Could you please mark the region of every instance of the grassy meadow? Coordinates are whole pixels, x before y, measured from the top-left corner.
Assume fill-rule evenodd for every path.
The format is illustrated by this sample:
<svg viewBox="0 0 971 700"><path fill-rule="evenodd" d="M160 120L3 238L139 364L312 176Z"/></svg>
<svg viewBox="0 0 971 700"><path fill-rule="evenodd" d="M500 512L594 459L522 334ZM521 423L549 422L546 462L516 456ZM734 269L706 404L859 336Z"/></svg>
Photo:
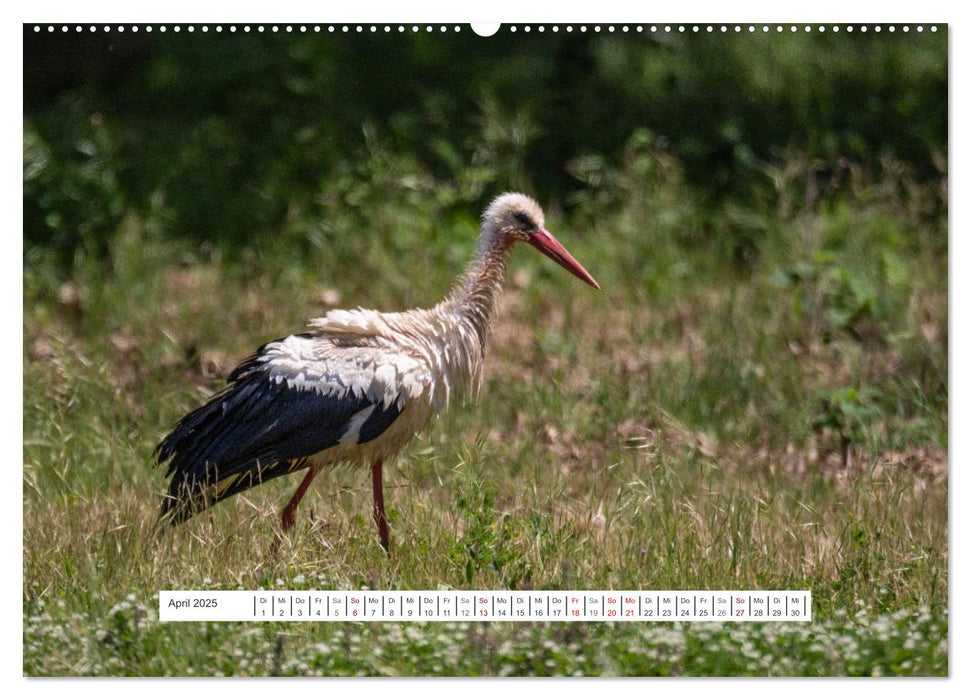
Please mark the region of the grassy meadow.
<svg viewBox="0 0 971 700"><path fill-rule="evenodd" d="M302 330L305 320L343 306L396 310L435 303L446 293L473 250L478 214L492 195L531 184L523 143L536 142L483 110L477 122L486 153L434 169L390 138L368 132L353 157L315 185L313 200L286 200L285 214L238 246L172 235L173 206L160 191L139 207L116 195L112 132L103 129L64 188L103 189L112 216L70 245L24 232L23 642L25 675L948 675L947 162L942 152L928 152L929 173L888 153L865 163L812 156L800 148L779 149L751 162L749 193L715 200L696 189L678 147L651 129L635 129L612 155L575 157L565 166L575 188L542 199L549 228L602 284L593 291L526 246L514 248L478 400L452 406L384 470L392 552L384 554L372 518L368 473L343 466L320 474L297 513L297 526L274 552L279 510L301 478L288 476L242 494L176 528L155 528L165 471L152 465L152 449L179 418L220 388L234 365L264 341ZM157 592L161 589L812 589L812 624L158 623ZM37 117L25 121L25 187L32 198L49 189L57 152Z"/></svg>

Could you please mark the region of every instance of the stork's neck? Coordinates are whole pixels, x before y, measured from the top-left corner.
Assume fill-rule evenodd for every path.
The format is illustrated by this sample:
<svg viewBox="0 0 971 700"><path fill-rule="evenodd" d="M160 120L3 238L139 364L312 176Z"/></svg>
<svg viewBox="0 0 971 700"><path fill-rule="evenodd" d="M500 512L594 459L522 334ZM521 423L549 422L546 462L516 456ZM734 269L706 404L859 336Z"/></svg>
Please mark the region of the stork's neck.
<svg viewBox="0 0 971 700"><path fill-rule="evenodd" d="M475 254L446 302L459 315L475 329L483 354L490 322L495 310L502 284L502 279L510 244L504 237L486 229L480 234Z"/></svg>
<svg viewBox="0 0 971 700"><path fill-rule="evenodd" d="M453 395L464 397L478 392L490 323L498 298L509 245L502 237L484 229L480 235L475 255L451 292L439 305L426 311L420 334L415 339L423 349L432 367L431 400L436 411L441 410Z"/></svg>

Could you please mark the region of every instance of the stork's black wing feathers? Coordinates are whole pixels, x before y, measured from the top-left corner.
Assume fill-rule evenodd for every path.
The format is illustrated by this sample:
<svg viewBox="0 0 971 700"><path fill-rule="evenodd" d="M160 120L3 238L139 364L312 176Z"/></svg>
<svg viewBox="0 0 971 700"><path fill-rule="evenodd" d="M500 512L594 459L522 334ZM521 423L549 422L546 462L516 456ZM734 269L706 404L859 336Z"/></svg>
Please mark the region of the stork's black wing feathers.
<svg viewBox="0 0 971 700"><path fill-rule="evenodd" d="M257 355L238 367L230 376L233 383L203 406L187 415L155 449L157 463L169 461L167 475L172 477L167 495L162 504L162 514L174 525L230 496L274 478L307 468L310 464L307 458L339 443L357 413L373 406L373 410L360 427L357 443L365 443L381 435L403 410L398 400L388 406L348 391L341 395L323 393L313 387L297 388L270 376Z"/></svg>

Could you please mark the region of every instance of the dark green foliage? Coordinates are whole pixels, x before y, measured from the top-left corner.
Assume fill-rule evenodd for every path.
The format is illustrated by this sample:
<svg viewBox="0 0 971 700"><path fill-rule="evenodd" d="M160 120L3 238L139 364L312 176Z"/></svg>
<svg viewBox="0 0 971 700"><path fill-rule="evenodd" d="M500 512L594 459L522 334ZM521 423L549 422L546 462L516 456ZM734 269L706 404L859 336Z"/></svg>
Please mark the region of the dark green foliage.
<svg viewBox="0 0 971 700"><path fill-rule="evenodd" d="M54 245L66 262L80 244L103 256L105 238L131 209L164 234L237 246L283 230L299 239L321 241L306 221L328 222L342 206L365 212L368 200L334 199L380 140L386 153L412 156L388 173L407 190L429 178L453 182L459 197L449 204L474 209L502 189L520 188L565 205L591 184L591 162L614 162L637 129L649 129L685 167L686 197L698 198L716 211L733 199L734 255L751 259L763 233L745 212L763 184L762 167L786 149L819 161L818 182L839 179L841 158L874 172L881 157L895 156L921 181L936 173L936 159L946 154L947 29L921 35L749 34L736 35L508 33L485 39L463 33L212 33L36 33L25 25L25 239L29 245Z"/></svg>

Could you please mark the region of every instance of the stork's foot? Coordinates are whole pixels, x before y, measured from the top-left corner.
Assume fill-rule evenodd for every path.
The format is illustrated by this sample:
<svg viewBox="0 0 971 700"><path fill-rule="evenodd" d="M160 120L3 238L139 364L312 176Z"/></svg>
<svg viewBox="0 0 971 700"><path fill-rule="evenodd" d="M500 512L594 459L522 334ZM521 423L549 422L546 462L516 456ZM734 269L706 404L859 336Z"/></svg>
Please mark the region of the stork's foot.
<svg viewBox="0 0 971 700"><path fill-rule="evenodd" d="M390 555L389 527L383 499L383 486L382 461L378 460L372 467L372 487L374 502L373 512L375 521L377 525L381 544L387 554Z"/></svg>
<svg viewBox="0 0 971 700"><path fill-rule="evenodd" d="M277 555L283 542L294 523L295 519L293 510L288 508L284 510L281 516L281 530L275 533L270 552L273 557Z"/></svg>
<svg viewBox="0 0 971 700"><path fill-rule="evenodd" d="M305 494L317 472L317 465L310 465L308 471L295 492L284 508L281 514L281 530L283 535L286 535L293 527L295 520L295 510ZM274 542L271 548L271 553L275 556L283 539L279 533L275 537Z"/></svg>

